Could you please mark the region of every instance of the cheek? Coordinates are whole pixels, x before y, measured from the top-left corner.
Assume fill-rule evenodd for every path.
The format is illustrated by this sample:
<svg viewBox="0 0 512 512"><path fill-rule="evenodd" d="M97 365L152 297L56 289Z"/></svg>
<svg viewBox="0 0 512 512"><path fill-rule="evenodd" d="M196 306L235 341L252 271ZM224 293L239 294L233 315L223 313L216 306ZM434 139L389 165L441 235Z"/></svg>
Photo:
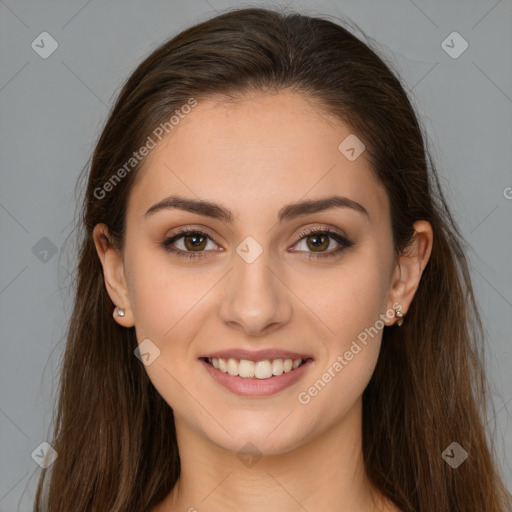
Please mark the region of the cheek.
<svg viewBox="0 0 512 512"><path fill-rule="evenodd" d="M132 277L131 283L136 335L139 345L148 339L155 345L149 345L157 354L145 368L150 379L162 398L175 410L188 415L199 414L191 407L190 398L184 390L190 388L189 379L193 379L192 371L197 370L198 366L194 356L193 343L203 322L197 319L206 315L207 300L200 300L214 284L204 279L199 280L190 273L173 270L170 264L153 253L141 254L131 261Z"/></svg>
<svg viewBox="0 0 512 512"><path fill-rule="evenodd" d="M297 397L299 403L319 413L328 409L327 415L333 419L344 414L363 392L371 377L378 359L385 318L388 288L387 273L370 251L366 256L360 253L354 259L339 267L338 271L315 281L315 286L309 288L307 304L317 318L318 343L322 345L321 357L309 382L305 383L301 395ZM307 293L305 289L298 295Z"/></svg>
<svg viewBox="0 0 512 512"><path fill-rule="evenodd" d="M326 321L333 329L336 334L323 339L325 356L316 365L309 379L305 380L296 397L297 406L311 424L308 430L318 433L346 416L360 399L373 373L378 360L382 336L383 321L379 319L380 312L377 301L373 304L366 303L366 309L354 308L351 300L345 300L345 310L334 312Z"/></svg>
<svg viewBox="0 0 512 512"><path fill-rule="evenodd" d="M207 323L214 321L215 304L212 300L216 283L221 284L221 274L210 271L201 271L193 266L179 268L157 250L153 248L133 254L130 264L132 278L130 283L135 321L136 336L139 344L148 338L157 348L158 357L145 368L152 382L167 402L174 407L184 399L181 386L194 377L191 373L200 369L197 359L197 349L196 342Z"/></svg>
<svg viewBox="0 0 512 512"><path fill-rule="evenodd" d="M130 283L136 327L142 336L153 338L159 345L165 345L167 340L173 337L174 333L191 322L187 321L201 298L210 286L206 280L200 278L198 272L191 268L187 270L173 268L165 253L153 248L147 251L142 250L133 257L130 265L132 278Z"/></svg>
<svg viewBox="0 0 512 512"><path fill-rule="evenodd" d="M301 279L297 281L298 290L297 295L305 298L304 302L310 310L318 319L317 324L319 329L326 334L325 339L329 340L328 345L331 349L341 350L367 328L371 328L385 311L389 289L388 273L379 263L375 256L369 251L366 253L360 252L343 261L338 267L329 272L321 273L313 280L306 280Z"/></svg>
<svg viewBox="0 0 512 512"><path fill-rule="evenodd" d="M355 406L360 402L363 393L372 375L377 362L380 345L380 334L373 338L366 346L356 340L352 343L348 343L343 349L335 352L327 364L315 370L310 380L304 382L304 386L299 391L296 397L296 408L304 419L304 423L308 423L306 430L316 436L328 429L332 425L347 418L356 410Z"/></svg>

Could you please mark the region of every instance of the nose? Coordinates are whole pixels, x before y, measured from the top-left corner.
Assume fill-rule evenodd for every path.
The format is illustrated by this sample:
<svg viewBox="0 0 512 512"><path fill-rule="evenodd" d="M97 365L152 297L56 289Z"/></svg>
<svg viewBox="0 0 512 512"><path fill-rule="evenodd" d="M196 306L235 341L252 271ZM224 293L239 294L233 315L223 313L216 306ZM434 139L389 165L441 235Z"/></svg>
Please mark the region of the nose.
<svg viewBox="0 0 512 512"><path fill-rule="evenodd" d="M249 263L237 255L234 259L234 267L227 277L228 281L225 287L219 310L219 316L223 322L231 327L244 331L248 335L255 337L267 335L288 323L292 315L292 308L290 292L286 286L284 276L280 274L278 265L276 269L272 268L268 256L268 251L264 251L256 260Z"/></svg>

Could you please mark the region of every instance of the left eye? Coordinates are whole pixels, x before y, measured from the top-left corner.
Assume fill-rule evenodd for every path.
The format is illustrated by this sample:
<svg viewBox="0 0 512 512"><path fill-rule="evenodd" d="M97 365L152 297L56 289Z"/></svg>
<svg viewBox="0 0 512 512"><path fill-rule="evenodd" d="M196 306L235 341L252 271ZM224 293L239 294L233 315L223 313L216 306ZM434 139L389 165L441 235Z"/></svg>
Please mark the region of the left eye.
<svg viewBox="0 0 512 512"><path fill-rule="evenodd" d="M337 255L346 248L350 247L354 244L341 234L328 230L314 230L301 233L301 239L296 246L299 247L301 243L305 244L306 250L305 252L310 252L307 257L328 257ZM333 240L338 246L332 250L327 251L331 246ZM312 251L308 251L308 249L313 249Z"/></svg>

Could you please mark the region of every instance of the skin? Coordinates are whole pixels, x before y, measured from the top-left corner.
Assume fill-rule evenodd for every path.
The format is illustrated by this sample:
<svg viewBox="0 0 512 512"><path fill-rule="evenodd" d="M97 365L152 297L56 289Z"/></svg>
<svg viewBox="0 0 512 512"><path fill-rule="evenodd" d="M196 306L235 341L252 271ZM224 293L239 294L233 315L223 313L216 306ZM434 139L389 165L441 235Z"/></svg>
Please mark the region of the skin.
<svg viewBox="0 0 512 512"><path fill-rule="evenodd" d="M321 111L303 97L289 91L248 96L235 105L216 99L201 101L149 155L128 202L126 239L123 254L107 244L108 228L102 223L94 228L94 240L103 267L106 287L113 303L125 309L125 317L113 317L123 327L135 326L138 342L148 338L160 349L160 356L145 368L156 389L173 409L182 467L178 485L153 512L197 510L206 511L259 511L336 510L342 512L398 510L372 490L364 472L362 457L362 394L374 370L381 345L381 330L308 404L300 404L297 394L308 389L348 349L361 331L374 325L380 316L399 303L405 317L431 252L433 236L429 222L418 221L409 251L396 260L393 249L388 197L363 155L350 162L337 147L352 132L347 125ZM248 349L281 348L312 355L314 363L297 383L273 396L256 398L239 397L217 384L197 359L203 353L235 347ZM233 211L234 223L176 209L163 209L145 218L145 212L154 204L173 194L216 202ZM278 210L289 203L326 197L336 193L363 204L368 216L350 208L333 208L277 223ZM161 244L180 227L201 228L212 238L202 250L208 257L189 259L165 251ZM308 254L334 250L340 245L333 239L317 250L311 239L298 237L303 228L328 228L349 238L354 244L330 258L308 258ZM264 252L249 264L235 250L248 235L256 239ZM263 457L249 468L236 455L248 441L255 445ZM193 245L182 237L173 246L194 252ZM386 326L398 319L386 317Z"/></svg>

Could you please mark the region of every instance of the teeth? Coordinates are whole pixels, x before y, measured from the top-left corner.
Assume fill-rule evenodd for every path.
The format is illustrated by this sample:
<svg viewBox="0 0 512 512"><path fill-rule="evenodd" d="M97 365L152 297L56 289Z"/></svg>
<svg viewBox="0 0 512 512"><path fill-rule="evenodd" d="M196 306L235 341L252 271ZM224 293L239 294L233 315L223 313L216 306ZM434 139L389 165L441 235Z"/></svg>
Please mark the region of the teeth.
<svg viewBox="0 0 512 512"><path fill-rule="evenodd" d="M254 364L254 377L255 377L259 379L264 379L268 378L272 376L272 366L270 362L271 361L265 360L263 361L259 361Z"/></svg>
<svg viewBox="0 0 512 512"><path fill-rule="evenodd" d="M227 373L227 361L226 361L223 359L217 359L219 370L225 373ZM213 358L212 361L213 363Z"/></svg>
<svg viewBox="0 0 512 512"><path fill-rule="evenodd" d="M245 360L241 360L238 366L238 375L241 377L245 378L249 378L254 377L255 373L255 363L252 361Z"/></svg>
<svg viewBox="0 0 512 512"><path fill-rule="evenodd" d="M299 367L304 359L284 359L264 360L255 362L247 360L238 360L231 358L227 359L219 358L207 358L208 362L215 368L223 372L233 376L239 376L243 378L249 378L266 379L272 377L273 375L277 376L291 371Z"/></svg>
<svg viewBox="0 0 512 512"><path fill-rule="evenodd" d="M282 374L283 372L283 362L281 359L277 359L272 361L272 374L277 376Z"/></svg>
<svg viewBox="0 0 512 512"><path fill-rule="evenodd" d="M227 364L227 373L233 376L239 375L238 374L238 363L235 359L229 358Z"/></svg>

